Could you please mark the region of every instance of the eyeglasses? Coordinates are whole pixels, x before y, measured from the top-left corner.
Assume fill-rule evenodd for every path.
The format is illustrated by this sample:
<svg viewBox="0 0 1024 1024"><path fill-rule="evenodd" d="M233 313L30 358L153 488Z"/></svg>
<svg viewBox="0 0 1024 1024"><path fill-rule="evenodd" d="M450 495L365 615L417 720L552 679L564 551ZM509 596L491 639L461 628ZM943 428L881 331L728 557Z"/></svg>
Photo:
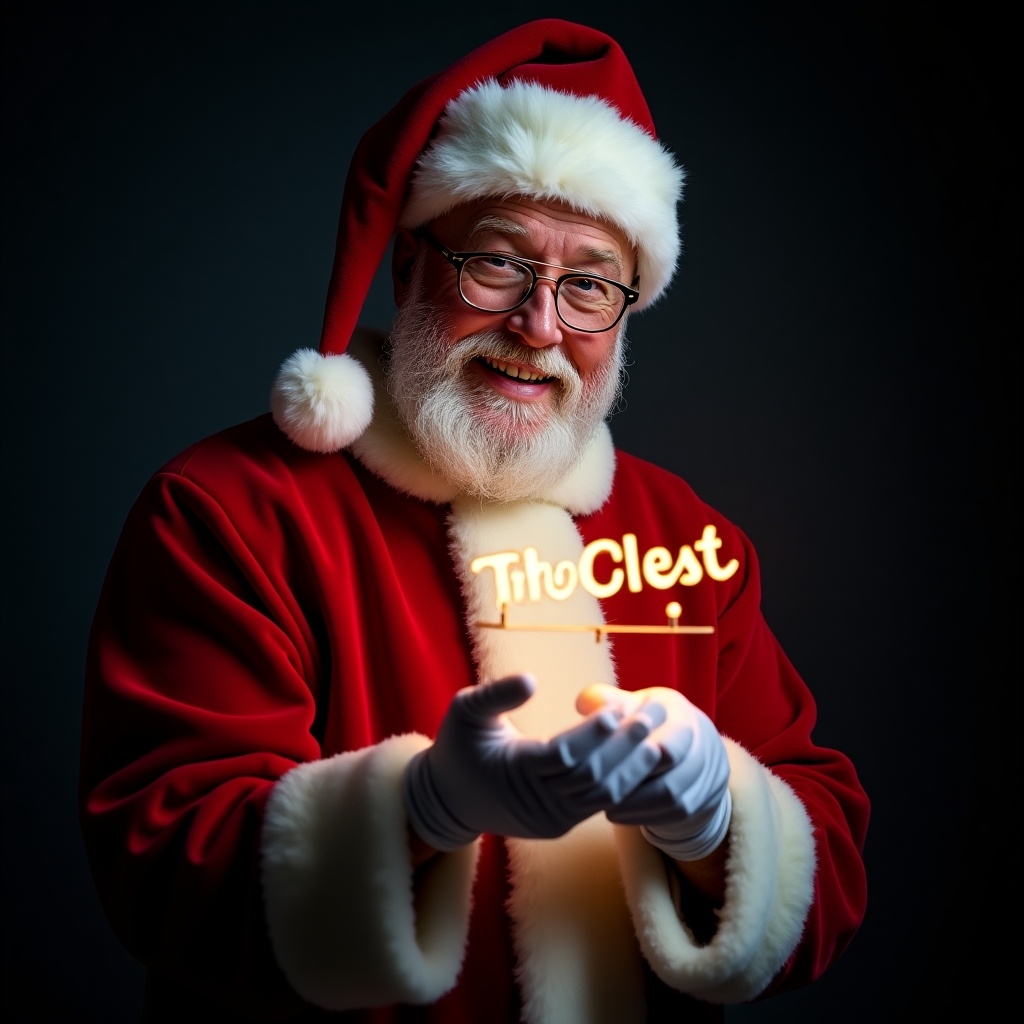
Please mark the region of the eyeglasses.
<svg viewBox="0 0 1024 1024"><path fill-rule="evenodd" d="M441 244L427 230L419 229L416 234L435 248L457 272L460 295L467 304L478 310L497 313L511 312L526 302L533 293L539 280L550 281L555 285L555 307L560 320L573 330L588 333L599 333L613 328L621 319L627 307L638 300L640 292L617 281L503 253L474 251L456 252ZM571 271L557 278L538 275L535 266Z"/></svg>

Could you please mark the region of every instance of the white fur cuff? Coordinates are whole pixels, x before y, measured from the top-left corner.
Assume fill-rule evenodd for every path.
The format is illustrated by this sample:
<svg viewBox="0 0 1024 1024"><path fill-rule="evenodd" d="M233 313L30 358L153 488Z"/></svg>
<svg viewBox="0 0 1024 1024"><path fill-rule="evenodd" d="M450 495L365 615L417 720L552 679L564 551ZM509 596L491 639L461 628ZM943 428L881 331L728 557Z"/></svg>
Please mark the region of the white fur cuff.
<svg viewBox="0 0 1024 1024"><path fill-rule="evenodd" d="M472 881L479 847L477 843L441 857L415 900L401 781L406 763L430 741L412 734L389 739L375 746L300 765L278 780L269 798L262 835L262 867L267 920L276 957L293 987L307 1000L330 1011L401 1003L431 1003L454 986L463 958L468 930Z"/></svg>
<svg viewBox="0 0 1024 1024"><path fill-rule="evenodd" d="M803 805L791 788L736 743L726 739L731 771L730 786L733 802L726 894L716 934L707 946L698 946L678 915L667 881L662 856L642 838L639 829L620 827L616 832L627 895L641 946L653 970L666 984L711 1003L737 1003L750 1000L762 992L796 947L811 903L815 868L813 827Z"/></svg>

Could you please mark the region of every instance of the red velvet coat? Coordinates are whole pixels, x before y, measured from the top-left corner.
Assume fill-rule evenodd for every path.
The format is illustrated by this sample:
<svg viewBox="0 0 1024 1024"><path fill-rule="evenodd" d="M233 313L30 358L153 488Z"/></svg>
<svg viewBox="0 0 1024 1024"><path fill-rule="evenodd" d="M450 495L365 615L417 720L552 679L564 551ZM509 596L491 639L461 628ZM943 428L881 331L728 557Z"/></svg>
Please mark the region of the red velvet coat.
<svg viewBox="0 0 1024 1024"><path fill-rule="evenodd" d="M150 970L150 1019L186 1019L217 1008L218 1020L276 1020L334 1010L345 1020L475 1021L570 1019L561 998L588 1024L601 1017L604 995L588 1010L587 999L628 960L609 997L634 1019L720 1020L720 1006L810 982L842 952L862 920L867 893L861 856L869 805L848 758L814 743L815 701L761 617L757 559L747 539L678 477L613 449L604 433L579 474L583 489L524 509L526 532L508 544L535 543L541 559L560 561L560 518L577 529L580 544L635 537L636 561L605 552L593 560L595 579L608 584L623 569L618 593L568 606L573 616L590 601L608 624L666 623L666 603L680 601L683 623L712 625L711 635L565 634L563 641L477 628L498 614L466 563L506 527L479 526L480 508L437 490L389 431L382 411L364 443L334 455L309 454L289 443L267 415L194 445L151 478L129 515L102 590L89 647L83 736L82 821L96 885L117 936ZM594 819L562 841L506 844L491 837L440 859L414 887L400 791L401 767L433 736L455 690L501 671L506 663L556 677L570 695L607 672L621 687L674 686L710 715L729 744L734 807L726 904L711 942L696 941L671 870L636 830ZM636 568L655 547L685 558L687 574L665 590ZM543 921L564 895L566 919L599 914L575 936ZM544 606L523 602L511 608L510 621L542 622ZM583 967L566 951L577 942L593 946ZM699 542L713 536L722 545L705 556Z"/></svg>

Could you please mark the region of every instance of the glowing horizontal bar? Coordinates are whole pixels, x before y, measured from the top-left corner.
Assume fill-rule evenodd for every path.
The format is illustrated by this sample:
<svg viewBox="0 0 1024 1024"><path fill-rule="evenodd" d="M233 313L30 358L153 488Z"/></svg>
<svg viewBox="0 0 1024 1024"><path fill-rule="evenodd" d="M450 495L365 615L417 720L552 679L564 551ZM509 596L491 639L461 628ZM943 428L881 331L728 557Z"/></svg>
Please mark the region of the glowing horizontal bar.
<svg viewBox="0 0 1024 1024"><path fill-rule="evenodd" d="M507 620L507 606L502 605L500 622L477 621L476 625L481 628L501 629L511 631L586 632L595 633L595 639L599 642L604 635L612 633L673 635L674 634L712 634L716 629L712 626L681 626L673 617L667 625L662 626L652 625L580 624L510 624Z"/></svg>

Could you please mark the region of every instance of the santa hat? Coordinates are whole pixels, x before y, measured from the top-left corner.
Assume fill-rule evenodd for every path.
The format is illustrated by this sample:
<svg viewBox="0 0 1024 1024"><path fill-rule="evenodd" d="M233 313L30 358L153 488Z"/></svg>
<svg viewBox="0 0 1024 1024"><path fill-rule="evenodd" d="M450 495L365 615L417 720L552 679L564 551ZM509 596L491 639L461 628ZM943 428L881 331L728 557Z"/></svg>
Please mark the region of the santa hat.
<svg viewBox="0 0 1024 1024"><path fill-rule="evenodd" d="M617 225L638 250L641 310L661 297L674 272L680 249L676 207L682 193L683 171L657 139L651 116L632 68L619 45L603 32L559 19L541 19L506 32L409 90L398 104L364 135L354 155L343 195L336 251L319 350L301 348L284 362L272 389L271 408L275 421L294 443L310 451L331 452L353 443L368 426L373 414L373 388L364 366L345 353L377 269L396 227L417 228L460 204L480 198L514 196L565 201L578 210Z"/></svg>

